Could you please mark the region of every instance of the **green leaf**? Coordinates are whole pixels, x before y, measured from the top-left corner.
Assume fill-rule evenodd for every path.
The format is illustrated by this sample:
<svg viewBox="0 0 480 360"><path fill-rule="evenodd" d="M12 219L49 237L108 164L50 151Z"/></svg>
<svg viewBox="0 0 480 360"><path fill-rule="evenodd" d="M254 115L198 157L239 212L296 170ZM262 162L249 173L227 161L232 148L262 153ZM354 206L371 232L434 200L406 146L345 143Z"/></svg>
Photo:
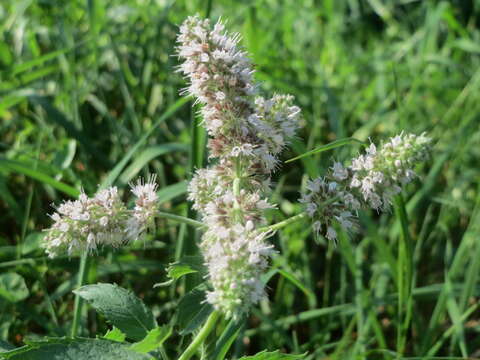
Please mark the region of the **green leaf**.
<svg viewBox="0 0 480 360"><path fill-rule="evenodd" d="M167 325L163 325L165 326L158 327L150 331L145 338L141 341L134 344L130 346L130 349L140 353L147 353L155 350L160 347L167 338L171 336L172 332L172 328Z"/></svg>
<svg viewBox="0 0 480 360"><path fill-rule="evenodd" d="M63 49L57 50L35 58L32 60L21 63L14 66L10 74L14 76L20 73L30 69L47 61L55 58L62 54L63 54L69 51L70 49L65 48Z"/></svg>
<svg viewBox="0 0 480 360"><path fill-rule="evenodd" d="M219 338L216 343L214 348L213 353L209 359L214 360L223 360L232 344L238 336L245 324L245 317L237 319L231 319Z"/></svg>
<svg viewBox="0 0 480 360"><path fill-rule="evenodd" d="M168 286L172 284L176 280L177 280L185 275L193 273L197 273L202 269L201 260L202 258L198 256L186 256L179 261L174 263L170 264L167 269L167 276L171 279L165 282L156 284L155 283L154 287Z"/></svg>
<svg viewBox="0 0 480 360"><path fill-rule="evenodd" d="M126 360L153 360L154 358L146 354L141 354L130 350L128 346L112 341L101 339L94 339L78 338L74 339L58 338L50 338L45 340L29 342L28 345L6 352L0 353L0 358L15 360L44 360L49 359L53 360L74 359L79 359Z"/></svg>
<svg viewBox="0 0 480 360"><path fill-rule="evenodd" d="M80 193L80 191L68 185L56 180L53 178L18 161L8 160L9 159L0 158L0 169L3 168L9 171L13 171L24 175L32 178L47 185L49 185L58 190L68 195L73 197L77 197Z"/></svg>
<svg viewBox="0 0 480 360"><path fill-rule="evenodd" d="M53 105L48 97L36 96L31 96L27 97L32 104L41 106L46 113L47 119L63 127L69 136L77 140L82 146L84 150L97 160L101 162L106 166L110 166L110 160L105 156L104 152L100 151L92 141L89 136L62 112L58 108Z"/></svg>
<svg viewBox="0 0 480 360"><path fill-rule="evenodd" d="M192 268L190 264L182 263L174 263L169 266L167 270L168 272L168 276L174 280L176 280L187 274L194 273L198 272L198 271Z"/></svg>
<svg viewBox="0 0 480 360"><path fill-rule="evenodd" d="M15 217L18 223L21 223L23 218L23 213L17 201L20 199L16 199L10 191L7 185L7 181L6 177L0 174L0 197L4 202L7 206L7 211L9 210Z"/></svg>
<svg viewBox="0 0 480 360"><path fill-rule="evenodd" d="M162 155L172 152L184 152L188 149L185 144L177 143L167 143L163 144L149 147L143 150L128 167L124 171L120 178L120 182L124 184L128 183L133 178L138 175L138 174L144 166L152 160Z"/></svg>
<svg viewBox="0 0 480 360"><path fill-rule="evenodd" d="M184 296L180 301L178 305L178 313L177 322L181 330L179 334L183 336L194 331L203 324L213 310L213 308L211 304L205 302L205 293L206 285L201 284L195 288Z"/></svg>
<svg viewBox="0 0 480 360"><path fill-rule="evenodd" d="M9 343L5 341L1 340L0 341L0 353L3 352L5 352L14 349L15 347Z"/></svg>
<svg viewBox="0 0 480 360"><path fill-rule="evenodd" d="M112 329L107 331L103 338L106 339L113 341L120 342L124 342L126 337L126 335L120 330L116 327L114 326Z"/></svg>
<svg viewBox="0 0 480 360"><path fill-rule="evenodd" d="M293 162L293 161L312 155L322 152L330 150L335 148L340 147L352 142L357 142L361 144L365 143L355 138L342 138L344 139L339 139L325 145L323 145L305 153L298 156L285 161L285 163Z"/></svg>
<svg viewBox="0 0 480 360"><path fill-rule="evenodd" d="M100 188L105 188L111 186L116 180L127 164L130 160L146 142L147 140L160 125L160 124L166 120L171 116L190 100L188 97L186 98L182 98L178 100L167 109L158 119L155 123L129 150L125 155L110 172L101 184Z"/></svg>
<svg viewBox="0 0 480 360"><path fill-rule="evenodd" d="M46 234L45 232L33 232L28 235L25 239L24 243L22 245L22 255L25 255L34 251L41 248L41 244L42 240Z"/></svg>
<svg viewBox="0 0 480 360"><path fill-rule="evenodd" d="M9 95L3 96L2 95L2 99L0 101L0 116L4 114L8 109L16 105L22 101L23 101L26 96L26 95L22 93L17 92Z"/></svg>
<svg viewBox="0 0 480 360"><path fill-rule="evenodd" d="M29 296L29 291L22 276L16 273L6 273L0 275L0 296L12 303L20 301L24 299Z"/></svg>
<svg viewBox="0 0 480 360"><path fill-rule="evenodd" d="M2 40L0 43L0 64L6 67L6 66L10 66L13 61L14 58L9 46L4 42Z"/></svg>
<svg viewBox="0 0 480 360"><path fill-rule="evenodd" d="M278 350L273 352L268 352L265 350L261 352L256 354L257 355L243 357L238 360L286 360L301 359L305 358L306 354L296 355L287 354L281 353Z"/></svg>
<svg viewBox="0 0 480 360"><path fill-rule="evenodd" d="M87 285L73 291L78 295L90 303L97 311L103 315L115 326L125 333L128 338L138 341L142 340L146 336L149 331L156 327L156 322L152 313L145 305L142 301L131 292L114 284L108 284L101 283L94 285Z"/></svg>
<svg viewBox="0 0 480 360"><path fill-rule="evenodd" d="M311 303L315 303L315 294L303 284L290 272L286 270L281 269L277 269L278 273L280 274L288 280L305 294L308 299Z"/></svg>
<svg viewBox="0 0 480 360"><path fill-rule="evenodd" d="M165 187L161 189L157 192L158 202L160 204L167 202L176 197L185 194L187 190L187 181L182 181Z"/></svg>

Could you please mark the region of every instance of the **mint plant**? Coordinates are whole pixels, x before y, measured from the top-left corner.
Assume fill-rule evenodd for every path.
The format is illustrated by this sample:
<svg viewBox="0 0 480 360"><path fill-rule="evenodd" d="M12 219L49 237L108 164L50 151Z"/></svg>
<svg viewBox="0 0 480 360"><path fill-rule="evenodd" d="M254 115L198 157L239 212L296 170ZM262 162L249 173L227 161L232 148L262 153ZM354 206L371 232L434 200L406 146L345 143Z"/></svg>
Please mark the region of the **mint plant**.
<svg viewBox="0 0 480 360"><path fill-rule="evenodd" d="M431 141L426 135L400 134L381 144L378 148L372 143L366 146L365 152L344 164L336 160L325 175L309 181L299 201L304 204L304 212L276 224L268 224L265 214L266 209L278 209L270 200L273 172L281 169L280 154L289 144L302 124L301 112L292 95L260 96L260 86L254 81L254 69L246 53L239 45L239 35L226 32L222 22L211 25L210 21L194 16L184 20L178 36L178 57L182 62L178 70L187 78L188 86L183 92L200 104L203 123L208 133L209 164L206 168L197 169L188 186L188 198L200 216L200 221L158 211L156 178L152 175L147 182L140 180L130 187L136 202L131 208L122 200L118 187L101 188L92 198L82 192L77 200L63 202L51 217L53 221L44 240L45 250L49 257L83 255L78 278L83 279L88 261L95 261L96 251L104 247L117 248L139 240L146 231L155 224L155 218L161 217L191 225L203 233L199 246L206 271L203 283L179 300L177 312L177 322L160 325L141 299L128 290L112 284L94 284L81 286L74 291L77 298L71 337L30 341L23 347L0 353L0 358L9 359L84 358L113 359L173 359L186 360L196 356L206 359L225 359L243 321L260 301L269 298L264 279L276 250L269 240L275 232L292 223L310 218L313 232L335 242L339 231L350 233L360 230L357 212L367 209L386 211L404 186L416 177L415 166L427 158ZM82 298L113 325L112 331L93 339L77 337ZM243 360L303 359L307 355L291 355L266 351L253 356L245 356ZM169 273L173 280L199 271L191 264L172 264ZM169 355L162 344L179 335L185 335L183 352ZM214 335L223 320L229 324L219 336Z"/></svg>

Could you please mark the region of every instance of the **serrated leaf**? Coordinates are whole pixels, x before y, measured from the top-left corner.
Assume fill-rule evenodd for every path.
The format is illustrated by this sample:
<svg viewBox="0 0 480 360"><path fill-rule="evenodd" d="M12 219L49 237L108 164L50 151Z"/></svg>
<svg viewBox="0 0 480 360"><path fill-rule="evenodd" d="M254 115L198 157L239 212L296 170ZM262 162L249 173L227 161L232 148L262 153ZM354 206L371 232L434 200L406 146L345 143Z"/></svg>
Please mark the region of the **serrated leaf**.
<svg viewBox="0 0 480 360"><path fill-rule="evenodd" d="M75 339L57 338L52 338L44 340L31 342L26 346L9 351L0 353L0 358L15 360L62 360L71 359L94 360L100 359L105 360L153 360L154 358L146 354L141 354L130 350L128 346L112 341L101 339L89 339L79 338Z"/></svg>
<svg viewBox="0 0 480 360"><path fill-rule="evenodd" d="M16 302L20 301L24 299L29 296L29 291L22 276L16 273L6 273L0 275L0 296L10 302Z"/></svg>
<svg viewBox="0 0 480 360"><path fill-rule="evenodd" d="M179 334L183 336L190 333L191 333L203 324L213 310L213 308L211 304L205 302L205 295L206 285L201 284L185 295L180 301L178 305L177 322L181 330Z"/></svg>
<svg viewBox="0 0 480 360"><path fill-rule="evenodd" d="M126 337L126 335L120 330L116 327L115 326L110 330L108 330L106 334L102 337L105 339L118 342L124 342Z"/></svg>
<svg viewBox="0 0 480 360"><path fill-rule="evenodd" d="M155 350L160 347L167 338L171 336L172 332L172 328L167 325L163 325L165 326L158 327L150 331L145 338L141 341L131 345L130 349L140 353L147 353Z"/></svg>
<svg viewBox="0 0 480 360"><path fill-rule="evenodd" d="M281 353L277 350L273 352L268 352L265 350L261 352L256 354L257 355L243 357L238 360L288 360L301 359L305 358L306 354L294 355Z"/></svg>
<svg viewBox="0 0 480 360"><path fill-rule="evenodd" d="M140 341L147 335L148 331L154 329L157 325L152 313L145 305L142 301L131 292L114 284L106 284L101 283L94 285L87 285L73 291L87 301L100 313L106 317L111 323L125 333L127 337L136 341Z"/></svg>

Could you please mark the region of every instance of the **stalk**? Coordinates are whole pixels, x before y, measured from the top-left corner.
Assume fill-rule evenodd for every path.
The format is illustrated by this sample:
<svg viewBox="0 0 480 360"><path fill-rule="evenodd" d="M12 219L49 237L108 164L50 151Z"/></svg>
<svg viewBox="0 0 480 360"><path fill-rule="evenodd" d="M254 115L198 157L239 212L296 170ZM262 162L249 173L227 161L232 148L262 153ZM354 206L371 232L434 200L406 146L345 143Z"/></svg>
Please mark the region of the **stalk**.
<svg viewBox="0 0 480 360"><path fill-rule="evenodd" d="M303 213L298 214L273 225L263 227L259 229L260 232L264 232L277 230L282 228L290 224L300 220L306 218L307 216L306 212L301 212Z"/></svg>
<svg viewBox="0 0 480 360"><path fill-rule="evenodd" d="M210 315L202 328L187 348L177 360L187 360L191 358L197 351L200 346L215 327L215 325L220 316L220 312L214 310Z"/></svg>
<svg viewBox="0 0 480 360"><path fill-rule="evenodd" d="M395 212L400 221L402 233L399 238L398 251L398 276L399 280L398 303L398 315L397 338L397 352L400 356L404 354L407 337L407 333L410 325L412 314L412 283L413 279L412 260L413 256L412 241L408 227L408 219L403 198L400 194L395 199Z"/></svg>
<svg viewBox="0 0 480 360"><path fill-rule="evenodd" d="M73 338L77 336L78 331L78 327L82 311L83 301L77 293L75 296L74 309L74 316L71 328L71 337ZM84 284L85 276L88 271L88 252L86 251L81 255L78 273L77 288L82 286Z"/></svg>
<svg viewBox="0 0 480 360"><path fill-rule="evenodd" d="M164 212L157 212L156 215L161 218L164 218L189 225L194 227L199 228L205 227L205 225L201 222L191 219L187 217L176 215Z"/></svg>
<svg viewBox="0 0 480 360"><path fill-rule="evenodd" d="M298 221L303 219L307 217L307 213L305 212L301 212L303 213L298 214L273 225L263 227L259 229L260 232L273 231L280 229L290 224ZM337 201L340 197L336 196L322 203L319 207L324 207Z"/></svg>

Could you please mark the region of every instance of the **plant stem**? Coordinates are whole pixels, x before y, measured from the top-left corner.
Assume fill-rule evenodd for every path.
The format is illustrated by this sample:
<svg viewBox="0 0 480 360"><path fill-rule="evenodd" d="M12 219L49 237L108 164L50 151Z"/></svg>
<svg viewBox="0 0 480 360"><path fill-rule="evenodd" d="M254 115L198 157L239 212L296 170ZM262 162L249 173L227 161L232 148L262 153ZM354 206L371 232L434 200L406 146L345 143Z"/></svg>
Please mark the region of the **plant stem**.
<svg viewBox="0 0 480 360"><path fill-rule="evenodd" d="M264 232L268 231L271 231L280 229L290 224L300 220L306 217L308 215L304 212L299 214L298 214L280 222L272 225L263 227L258 230Z"/></svg>
<svg viewBox="0 0 480 360"><path fill-rule="evenodd" d="M404 201L401 195L395 196L395 212L400 221L402 233L398 241L398 277L399 281L398 298L398 315L397 338L397 353L399 357L404 354L407 337L412 315L412 291L413 273L412 266L413 250L412 241L408 227L408 219Z"/></svg>
<svg viewBox="0 0 480 360"><path fill-rule="evenodd" d="M205 17L208 18L210 17L210 15L212 7L212 0L208 0L207 3L206 13Z"/></svg>
<svg viewBox="0 0 480 360"><path fill-rule="evenodd" d="M177 360L187 360L191 358L196 352L199 347L214 328L216 323L220 316L220 312L214 310L210 315L202 328L187 348L183 353Z"/></svg>
<svg viewBox="0 0 480 360"><path fill-rule="evenodd" d="M301 213L296 215L280 222L272 225L263 227L258 230L262 232L277 230L282 228L290 224L303 219L307 216L307 212L303 212ZM326 201L319 205L319 208L322 208L337 201L340 198L337 196Z"/></svg>
<svg viewBox="0 0 480 360"><path fill-rule="evenodd" d="M195 227L200 228L205 226L204 224L198 221L191 219L187 217L176 215L164 212L157 212L156 216L163 218L164 218L189 225Z"/></svg>
<svg viewBox="0 0 480 360"><path fill-rule="evenodd" d="M71 328L71 337L73 338L77 336L79 323L81 315L82 309L83 301L78 294L75 295L74 310L74 316ZM78 273L77 288L82 286L84 283L85 277L88 270L88 252L86 251L81 255Z"/></svg>

